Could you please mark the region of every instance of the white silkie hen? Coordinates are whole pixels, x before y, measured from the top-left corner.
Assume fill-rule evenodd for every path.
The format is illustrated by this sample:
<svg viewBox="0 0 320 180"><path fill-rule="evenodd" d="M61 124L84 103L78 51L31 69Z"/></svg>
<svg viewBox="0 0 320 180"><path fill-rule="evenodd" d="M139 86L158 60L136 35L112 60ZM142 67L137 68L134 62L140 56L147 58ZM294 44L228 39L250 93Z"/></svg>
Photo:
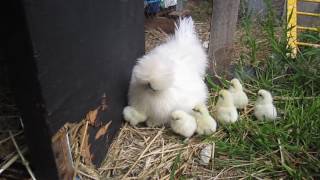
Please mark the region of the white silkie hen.
<svg viewBox="0 0 320 180"><path fill-rule="evenodd" d="M233 98L234 104L237 109L244 109L248 104L248 98L246 94L243 90L243 88L239 80L235 78L231 80L231 82L230 86L228 90L231 94Z"/></svg>
<svg viewBox="0 0 320 180"><path fill-rule="evenodd" d="M238 113L236 108L234 105L232 96L230 92L226 90L221 90L219 93L218 101L217 101L215 109L216 110L215 115L216 118L219 122L224 123L233 123L237 121L238 119Z"/></svg>
<svg viewBox="0 0 320 180"><path fill-rule="evenodd" d="M277 112L275 107L273 104L273 99L271 93L266 90L261 89L261 90L258 91L258 96L254 106L254 113L255 117L259 120L275 120L277 117Z"/></svg>
<svg viewBox="0 0 320 180"><path fill-rule="evenodd" d="M195 117L197 124L197 128L196 132L201 135L209 135L215 132L217 128L217 124L216 122L209 113L209 112L205 104L198 104L192 109L193 111L192 115Z"/></svg>
<svg viewBox="0 0 320 180"><path fill-rule="evenodd" d="M191 137L195 132L197 128L197 124L195 118L192 116L183 111L180 110L176 110L178 111L174 111L171 115L171 119L170 124L171 127L174 132L187 138Z"/></svg>
<svg viewBox="0 0 320 180"><path fill-rule="evenodd" d="M207 56L195 32L194 24L192 18L185 18L180 20L175 31L175 35L165 43L157 47L142 57L138 59L137 64L134 66L129 89L129 105L134 110L147 117L146 123L149 127L162 126L168 123L172 112L176 110L181 110L191 114L194 105L201 103L205 104L208 96L208 90L203 80L207 64Z"/></svg>

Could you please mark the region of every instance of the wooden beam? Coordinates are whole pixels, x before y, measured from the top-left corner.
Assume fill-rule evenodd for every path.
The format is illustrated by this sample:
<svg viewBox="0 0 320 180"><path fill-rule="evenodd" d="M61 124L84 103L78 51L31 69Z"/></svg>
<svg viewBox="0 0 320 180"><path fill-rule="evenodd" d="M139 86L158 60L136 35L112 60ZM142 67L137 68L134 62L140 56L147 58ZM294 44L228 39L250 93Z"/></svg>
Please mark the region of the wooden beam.
<svg viewBox="0 0 320 180"><path fill-rule="evenodd" d="M234 34L236 30L240 0L213 0L213 6L211 23L211 27L209 49L209 53L210 66L209 73L213 75L217 74L220 75L225 75L229 70L229 68L232 58Z"/></svg>

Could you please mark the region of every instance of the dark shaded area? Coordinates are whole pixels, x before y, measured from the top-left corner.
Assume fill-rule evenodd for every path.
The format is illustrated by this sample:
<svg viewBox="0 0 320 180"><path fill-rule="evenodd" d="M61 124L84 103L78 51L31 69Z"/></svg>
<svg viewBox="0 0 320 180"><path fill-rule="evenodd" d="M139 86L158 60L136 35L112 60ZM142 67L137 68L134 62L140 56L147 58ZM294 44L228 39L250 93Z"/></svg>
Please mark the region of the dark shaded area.
<svg viewBox="0 0 320 180"><path fill-rule="evenodd" d="M37 80L37 71L35 62L33 58L32 48L24 17L24 13L22 5L19 1L7 1L1 5L2 9L1 22L5 25L1 29L1 47L5 63L8 68L7 70L17 105L20 110L25 123L25 133L27 137L27 141L31 154L32 160L31 162L34 168L35 174L41 179L47 178L48 179L57 179L57 175L51 148L50 138L45 120L46 113L43 104L43 100L41 96L41 90L39 82Z"/></svg>
<svg viewBox="0 0 320 180"><path fill-rule="evenodd" d="M38 179L58 179L51 146L51 137L67 122L77 122L83 119L86 113L100 105L103 94L107 97L107 110L99 115L99 120L104 124L111 120L112 122L106 135L95 141L94 137L99 128L89 128L89 141L94 164L99 165L104 158L108 147L121 125L123 107L126 103L126 96L132 67L135 63L137 57L141 56L144 51L144 28L143 1L113 0L98 0L94 1L74 0L68 1L58 0L54 1L46 0L41 1L26 0L22 1L7 1L1 3L1 20L2 24L1 33L0 63L4 64L8 69L3 68L2 72L10 75L10 80L18 107L20 109L25 126L25 131L35 173Z"/></svg>

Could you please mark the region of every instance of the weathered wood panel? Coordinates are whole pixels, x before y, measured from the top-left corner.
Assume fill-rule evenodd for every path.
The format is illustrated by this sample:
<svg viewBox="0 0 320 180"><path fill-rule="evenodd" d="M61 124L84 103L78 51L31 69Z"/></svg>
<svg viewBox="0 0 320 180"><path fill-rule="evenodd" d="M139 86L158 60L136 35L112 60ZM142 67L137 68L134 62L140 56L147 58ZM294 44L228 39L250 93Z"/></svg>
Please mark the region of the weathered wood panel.
<svg viewBox="0 0 320 180"><path fill-rule="evenodd" d="M93 163L98 166L106 153L108 145L112 142L113 137L120 127L122 120L122 109L126 102L126 96L132 67L135 63L137 57L142 56L144 49L144 32L143 1L117 0L97 0L93 1L77 0L66 1L62 0L44 0L40 1L32 0L23 0L19 1L6 1L1 3L1 11L4 25L1 31L1 40L9 68L11 80L15 93L18 106L21 110L25 126L25 131L32 158L32 164L39 179L57 179L57 173L51 143L52 136L67 122L80 122L89 111L100 107L105 98L102 98L105 93L107 100L106 104L107 108L98 113L98 122L89 128L89 146ZM96 139L97 132L110 121L112 121L106 134ZM61 145L55 145L56 149L64 146L64 138ZM69 167L64 167L59 170L71 171ZM61 153L66 154L65 148ZM54 155L59 156L57 151Z"/></svg>
<svg viewBox="0 0 320 180"><path fill-rule="evenodd" d="M234 33L235 33L238 17L238 12L240 0L213 0L213 6L211 24L210 40L209 49L209 53L210 65L209 72L212 74L225 75L229 70L229 66L230 66L233 49Z"/></svg>

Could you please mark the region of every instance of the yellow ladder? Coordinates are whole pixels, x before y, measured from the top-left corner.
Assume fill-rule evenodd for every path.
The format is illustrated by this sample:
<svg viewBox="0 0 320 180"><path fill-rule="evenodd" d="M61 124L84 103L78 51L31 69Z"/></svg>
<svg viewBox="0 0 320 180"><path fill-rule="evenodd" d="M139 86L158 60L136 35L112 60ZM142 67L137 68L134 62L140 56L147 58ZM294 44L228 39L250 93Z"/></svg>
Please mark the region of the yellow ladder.
<svg viewBox="0 0 320 180"><path fill-rule="evenodd" d="M320 14L316 13L304 12L297 11L297 5L298 1L320 3L320 0L287 0L287 14L288 28L289 30L287 34L288 40L288 44L292 49L292 55L295 57L297 53L298 46L310 46L320 48L320 44L315 44L304 42L299 42L298 39L298 30L306 30L315 31L319 32L320 28L300 26L297 23L297 16L300 15L316 17L320 18Z"/></svg>

